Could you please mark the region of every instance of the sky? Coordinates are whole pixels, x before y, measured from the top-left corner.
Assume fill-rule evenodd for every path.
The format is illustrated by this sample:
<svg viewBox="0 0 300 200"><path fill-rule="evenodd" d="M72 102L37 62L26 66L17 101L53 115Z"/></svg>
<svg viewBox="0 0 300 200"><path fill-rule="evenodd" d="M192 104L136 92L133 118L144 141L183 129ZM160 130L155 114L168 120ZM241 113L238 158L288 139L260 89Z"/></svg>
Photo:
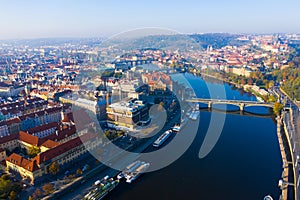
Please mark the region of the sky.
<svg viewBox="0 0 300 200"><path fill-rule="evenodd" d="M196 0L8 0L0 0L0 39L46 38L61 37L105 37L129 30L147 27L158 27L164 29L169 29L184 33L198 33L217 32L240 33L300 33L300 0L287 0L283 1L275 0Z"/></svg>

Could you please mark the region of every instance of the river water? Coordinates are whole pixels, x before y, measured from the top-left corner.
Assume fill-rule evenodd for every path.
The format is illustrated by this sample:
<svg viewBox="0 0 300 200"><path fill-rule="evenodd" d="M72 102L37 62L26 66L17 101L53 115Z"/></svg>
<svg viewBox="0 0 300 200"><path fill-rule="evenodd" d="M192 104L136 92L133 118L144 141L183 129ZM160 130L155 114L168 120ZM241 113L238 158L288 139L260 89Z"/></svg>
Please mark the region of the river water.
<svg viewBox="0 0 300 200"><path fill-rule="evenodd" d="M246 109L246 113L242 114L239 112L225 113L217 111L221 115L226 115L225 123L220 137L214 148L207 156L201 159L198 157L199 151L210 123L219 123L210 121L212 113L205 109L201 110L199 126L196 137L189 149L177 160L167 167L157 171L144 174L131 184L128 184L123 181L118 187L107 196L107 199L120 200L126 200L130 199L134 200L143 199L162 200L169 199L206 200L259 200L269 194L275 199L279 199L280 191L277 185L281 175L282 164L279 146L276 131L276 125L272 115L264 115L271 112L265 108L255 107ZM194 89L198 98L209 98L209 92L206 85L217 90L224 86L227 99L240 99L250 101L256 101L255 97L238 90L227 84L220 83L194 76L190 74L183 74L183 78L187 79ZM227 109L234 110L234 106L228 106ZM257 113L261 115L253 115L250 113ZM179 79L178 75L173 76Z"/></svg>

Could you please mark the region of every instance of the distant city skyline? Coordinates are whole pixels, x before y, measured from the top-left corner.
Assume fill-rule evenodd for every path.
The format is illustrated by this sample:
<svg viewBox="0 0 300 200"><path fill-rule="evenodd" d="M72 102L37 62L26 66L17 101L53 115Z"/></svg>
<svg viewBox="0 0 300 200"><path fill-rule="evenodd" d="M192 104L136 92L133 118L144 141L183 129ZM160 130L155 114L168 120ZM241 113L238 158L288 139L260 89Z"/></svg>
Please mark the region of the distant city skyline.
<svg viewBox="0 0 300 200"><path fill-rule="evenodd" d="M156 27L169 29L184 33L228 32L229 33L300 33L300 28L298 24L300 17L300 13L298 9L300 6L300 2L295 0L282 1L276 0L254 1L241 1L235 0L223 1L219 0L205 1L188 0L179 2L167 0L160 1L158 0L147 1L129 0L125 1L119 0L90 0L86 1L78 0L65 0L61 1L57 0L48 1L28 0L27 1L17 0L7 1L1 0L0 25L0 39L52 38L59 37L107 37L122 32L145 27Z"/></svg>

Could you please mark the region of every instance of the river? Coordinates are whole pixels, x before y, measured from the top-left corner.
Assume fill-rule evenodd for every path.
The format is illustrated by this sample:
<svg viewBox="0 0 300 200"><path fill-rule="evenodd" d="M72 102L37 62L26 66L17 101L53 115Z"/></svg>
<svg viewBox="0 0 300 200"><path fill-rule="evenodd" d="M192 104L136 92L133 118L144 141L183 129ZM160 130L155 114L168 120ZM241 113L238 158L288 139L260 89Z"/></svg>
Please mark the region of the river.
<svg viewBox="0 0 300 200"><path fill-rule="evenodd" d="M131 184L123 182L113 191L105 199L122 200L154 199L159 200L171 199L208 200L258 200L262 199L269 194L275 199L279 199L280 191L278 187L278 181L281 176L282 163L278 141L276 133L276 125L272 115L267 115L270 111L265 108L258 108L254 107L247 110L248 114L232 113L226 113L217 111L219 115L226 115L225 123L220 138L211 152L205 157L201 159L198 157L199 151L210 123L217 123L219 122L210 122L211 118L212 112L205 109L201 110L199 126L197 134L192 144L184 154L177 160L169 166L157 171L144 174ZM236 89L230 85L221 83L217 81L212 82L189 74L182 75L187 79L194 89L198 98L209 98L208 86L216 91L224 86L227 99L240 99L250 101L256 101L255 97ZM260 115L251 115L251 113L260 113ZM230 111L234 107L227 106Z"/></svg>

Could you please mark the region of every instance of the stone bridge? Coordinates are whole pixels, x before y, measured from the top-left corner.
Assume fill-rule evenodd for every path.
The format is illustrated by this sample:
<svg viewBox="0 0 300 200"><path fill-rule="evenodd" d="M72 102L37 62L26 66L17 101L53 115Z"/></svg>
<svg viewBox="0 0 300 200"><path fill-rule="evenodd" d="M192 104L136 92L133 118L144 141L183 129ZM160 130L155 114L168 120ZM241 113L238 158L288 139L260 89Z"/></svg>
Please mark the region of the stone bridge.
<svg viewBox="0 0 300 200"><path fill-rule="evenodd" d="M238 107L242 111L244 111L244 108L247 107L266 107L273 108L275 104L271 103L259 102L252 101L234 100L230 100L212 99L194 98L191 99L188 99L187 102L203 103L208 105L208 108L212 108L212 105L220 104L224 105L234 105Z"/></svg>

